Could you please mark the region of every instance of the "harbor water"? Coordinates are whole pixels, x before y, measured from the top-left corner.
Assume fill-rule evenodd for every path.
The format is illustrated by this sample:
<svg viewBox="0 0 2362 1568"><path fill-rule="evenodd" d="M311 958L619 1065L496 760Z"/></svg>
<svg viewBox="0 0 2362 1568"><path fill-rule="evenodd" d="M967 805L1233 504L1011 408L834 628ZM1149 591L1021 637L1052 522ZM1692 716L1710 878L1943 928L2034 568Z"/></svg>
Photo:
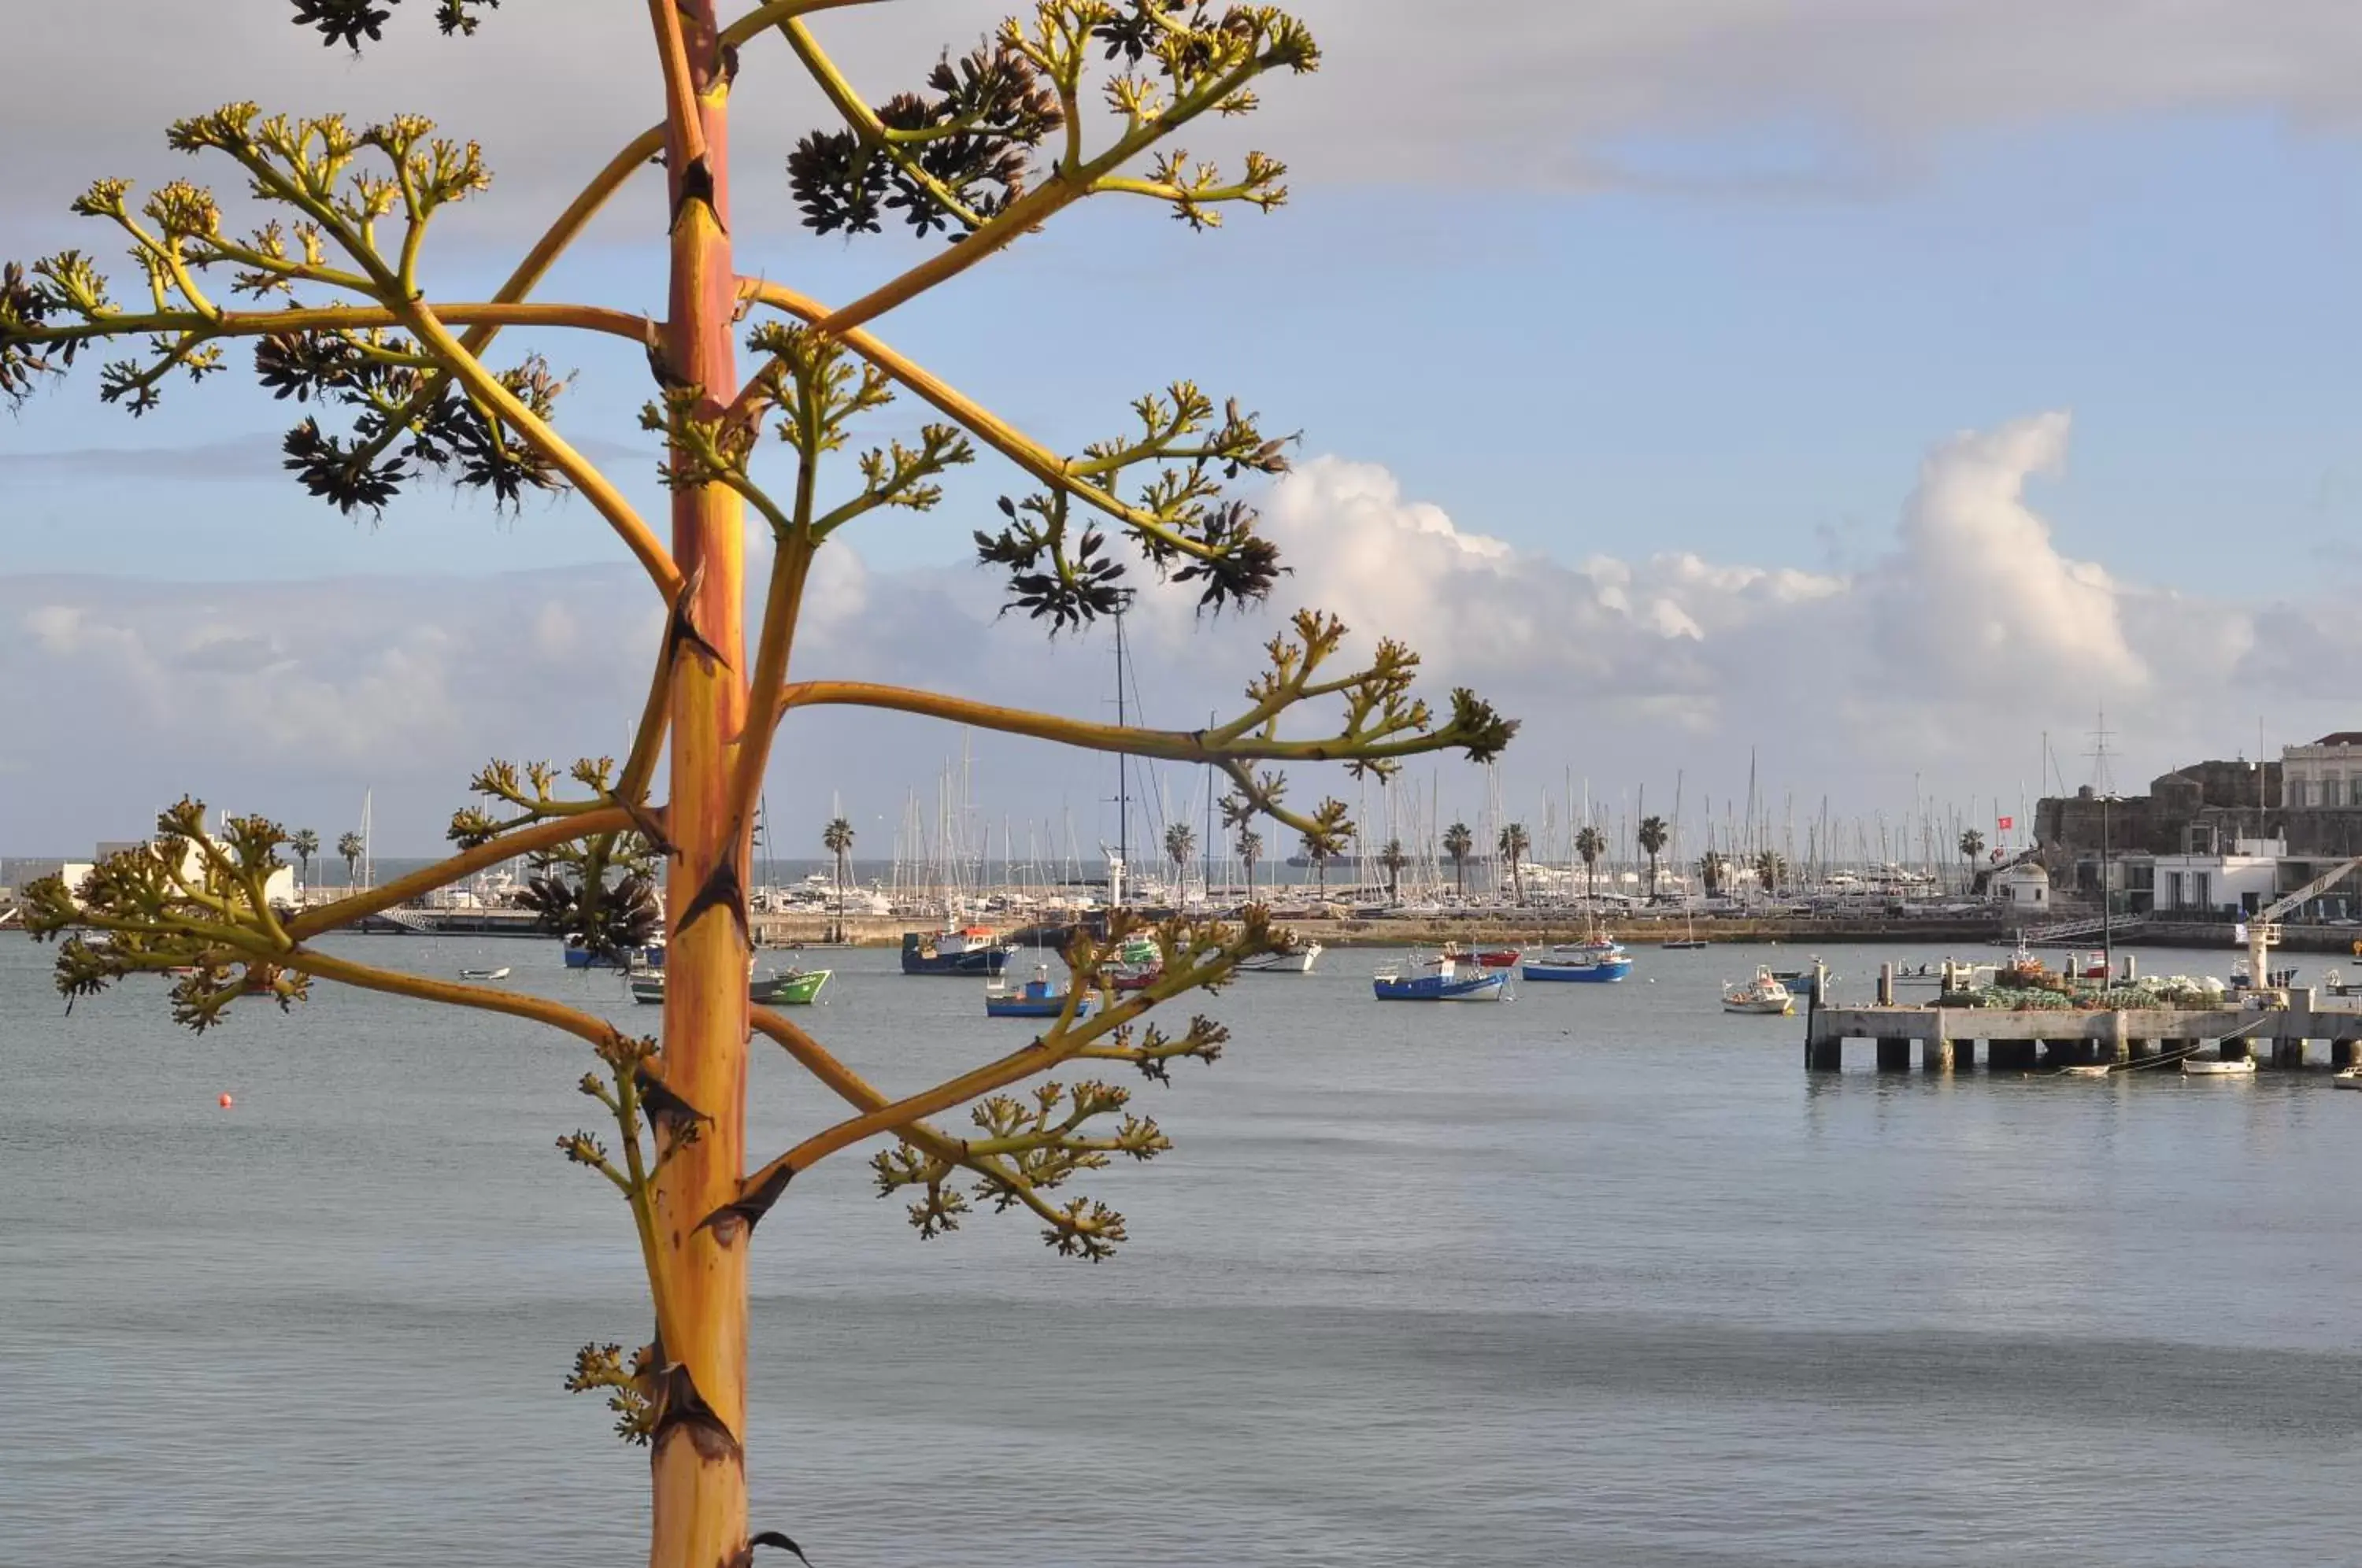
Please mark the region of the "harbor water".
<svg viewBox="0 0 2362 1568"><path fill-rule="evenodd" d="M955 1235L922 1242L851 1152L800 1179L755 1236L750 1473L756 1528L785 1530L823 1568L1037 1568L1055 1564L1608 1564L1652 1567L2362 1563L2362 1100L2317 1072L2208 1082L2143 1072L2104 1079L1803 1071L1802 1020L1725 1016L1719 987L1799 951L1637 952L1621 986L1523 986L1503 1005L1376 1004L1370 952L1330 952L1314 977L1253 976L1205 1006L1235 1034L1224 1060L1138 1091L1177 1150L1076 1182L1128 1216L1130 1246L1098 1266L1055 1257L1030 1222L980 1207ZM0 1372L14 1414L0 1430L0 1565L104 1561L199 1568L391 1568L631 1562L640 1556L646 1467L594 1399L559 1387L576 1346L646 1336L635 1247L613 1191L552 1146L598 1111L572 1089L587 1053L534 1026L325 988L290 1017L250 1003L203 1038L171 1028L158 981L61 1008L35 944L0 936ZM977 982L900 977L890 951L809 953L837 973L805 1021L876 1083L912 1089L1021 1041L1031 1025L986 1021ZM439 975L506 963L510 982L654 1028L614 976L563 972L555 943L348 941L368 960ZM749 1143L760 1157L842 1113L778 1054L757 1055ZM1879 961L1943 956L1889 948L1827 952L1841 997L1866 999ZM2228 972L2227 952L2142 955L2145 972Z"/></svg>

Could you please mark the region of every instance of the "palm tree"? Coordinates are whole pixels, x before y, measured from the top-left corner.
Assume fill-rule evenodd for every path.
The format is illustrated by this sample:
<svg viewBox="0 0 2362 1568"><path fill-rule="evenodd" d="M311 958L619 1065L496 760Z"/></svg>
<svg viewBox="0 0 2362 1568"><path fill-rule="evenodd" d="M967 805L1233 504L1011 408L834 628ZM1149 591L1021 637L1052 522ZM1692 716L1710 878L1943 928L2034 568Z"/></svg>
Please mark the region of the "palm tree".
<svg viewBox="0 0 2362 1568"><path fill-rule="evenodd" d="M290 837L289 848L299 856L304 883L309 885L309 861L320 850L320 840L316 832L308 828L296 830Z"/></svg>
<svg viewBox="0 0 2362 1568"><path fill-rule="evenodd" d="M358 832L348 831L340 836L337 844L337 851L347 865L348 885L355 879L359 864L366 851L366 843Z"/></svg>
<svg viewBox="0 0 2362 1568"><path fill-rule="evenodd" d="M1522 823L1513 823L1502 828L1497 840L1498 852L1507 860L1512 880L1513 901L1522 906L1522 890L1518 862L1530 847L1529 837Z"/></svg>
<svg viewBox="0 0 2362 1568"><path fill-rule="evenodd" d="M840 816L831 820L823 830L823 845L834 858L838 912L840 926L844 917L849 852L855 839L855 831L848 820Z"/></svg>
<svg viewBox="0 0 2362 1568"><path fill-rule="evenodd" d="M1959 850L1967 864L1972 882L1979 859L1985 848L1985 842L1981 831L1971 828L1963 831L1959 841Z"/></svg>
<svg viewBox="0 0 2362 1568"><path fill-rule="evenodd" d="M1766 849L1759 854L1754 863L1754 867L1760 885L1767 893L1776 895L1786 878L1787 867L1783 858L1776 851Z"/></svg>
<svg viewBox="0 0 2362 1568"><path fill-rule="evenodd" d="M1390 904L1398 902L1398 878L1400 870L1409 862L1399 838L1390 838L1381 852L1378 861L1387 873L1388 899Z"/></svg>
<svg viewBox="0 0 2362 1568"><path fill-rule="evenodd" d="M1473 851L1474 842L1472 831L1464 823L1456 822L1448 827L1442 837L1442 847L1454 865L1456 891L1464 900L1464 867Z"/></svg>
<svg viewBox="0 0 2362 1568"><path fill-rule="evenodd" d="M1595 867L1606 846L1604 835L1595 825L1586 824L1576 835L1574 845L1577 855L1584 864L1586 878L1586 901L1595 898Z"/></svg>
<svg viewBox="0 0 2362 1568"><path fill-rule="evenodd" d="M1668 828L1662 818L1651 815L1643 819L1638 828L1637 838L1639 845L1650 862L1649 894L1653 900L1659 890L1659 856L1669 841Z"/></svg>
<svg viewBox="0 0 2362 1568"><path fill-rule="evenodd" d="M1175 864L1185 903L1187 863L1195 853L1196 845L1194 832L1186 823L1175 823L1168 826L1164 837L1164 846L1168 856Z"/></svg>
<svg viewBox="0 0 2362 1568"><path fill-rule="evenodd" d="M1316 870L1316 879L1325 897L1325 862L1333 856L1334 850L1330 838L1325 834L1306 833L1300 836L1303 851Z"/></svg>
<svg viewBox="0 0 2362 1568"><path fill-rule="evenodd" d="M1720 852L1710 849L1698 861L1698 869L1708 898L1721 896L1728 864Z"/></svg>
<svg viewBox="0 0 2362 1568"><path fill-rule="evenodd" d="M1254 890L1254 869L1264 847L1264 839L1251 826L1242 825L1234 846L1244 866L1250 900Z"/></svg>

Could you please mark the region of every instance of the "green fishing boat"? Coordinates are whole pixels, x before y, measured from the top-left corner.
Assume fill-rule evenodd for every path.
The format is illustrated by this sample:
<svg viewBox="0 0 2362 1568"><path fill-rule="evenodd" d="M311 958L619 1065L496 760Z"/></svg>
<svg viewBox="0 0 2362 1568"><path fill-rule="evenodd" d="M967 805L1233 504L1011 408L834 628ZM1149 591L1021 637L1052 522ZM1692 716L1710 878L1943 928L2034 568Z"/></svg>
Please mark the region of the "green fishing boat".
<svg viewBox="0 0 2362 1568"><path fill-rule="evenodd" d="M791 969L783 973L752 980L750 984L750 1000L760 1005L807 1005L812 1003L833 972L827 969L811 970Z"/></svg>
<svg viewBox="0 0 2362 1568"><path fill-rule="evenodd" d="M833 972L827 969L811 970L792 969L780 974L761 977L749 977L749 1000L759 1005L809 1005L813 1001ZM631 993L637 1003L660 1006L666 996L666 972L659 970L633 975L629 982Z"/></svg>

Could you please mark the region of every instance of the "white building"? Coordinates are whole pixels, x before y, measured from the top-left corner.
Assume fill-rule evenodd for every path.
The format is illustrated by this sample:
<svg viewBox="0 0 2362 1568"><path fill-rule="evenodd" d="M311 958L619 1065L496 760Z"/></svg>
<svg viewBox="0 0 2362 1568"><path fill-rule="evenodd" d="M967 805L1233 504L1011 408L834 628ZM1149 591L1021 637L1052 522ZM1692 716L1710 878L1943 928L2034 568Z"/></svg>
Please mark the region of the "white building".
<svg viewBox="0 0 2362 1568"><path fill-rule="evenodd" d="M294 867L282 866L269 874L264 882L265 902L276 908L284 909L299 907ZM64 862L58 870L68 889L78 895L83 882L95 867L94 863ZM150 848L149 841L102 841L95 846L94 860L102 860L127 850ZM182 875L194 881L204 871L202 850L193 842L185 846L182 867Z"/></svg>
<svg viewBox="0 0 2362 1568"><path fill-rule="evenodd" d="M2164 855L2155 856L2154 911L2164 917L2178 911L2215 914L2226 911L2254 911L2279 897L2280 859L2287 852L2281 840L2238 840L2231 853Z"/></svg>
<svg viewBox="0 0 2362 1568"><path fill-rule="evenodd" d="M2362 732L2336 732L2308 745L2282 747L2282 806L2288 809L2362 808Z"/></svg>
<svg viewBox="0 0 2362 1568"><path fill-rule="evenodd" d="M2024 918L2040 918L2047 915L2050 909L2051 882L2047 872L2039 865L2030 861L2006 869L1993 877L1992 886L2010 915Z"/></svg>

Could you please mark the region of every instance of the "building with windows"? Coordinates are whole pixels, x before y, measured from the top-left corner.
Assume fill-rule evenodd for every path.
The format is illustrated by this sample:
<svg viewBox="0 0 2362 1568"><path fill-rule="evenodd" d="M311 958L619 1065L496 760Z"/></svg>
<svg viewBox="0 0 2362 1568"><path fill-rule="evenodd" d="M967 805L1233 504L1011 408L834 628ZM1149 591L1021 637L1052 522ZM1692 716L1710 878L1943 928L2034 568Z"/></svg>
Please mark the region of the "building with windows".
<svg viewBox="0 0 2362 1568"><path fill-rule="evenodd" d="M2241 840L2222 850L2156 856L2153 864L2153 911L2168 920L2178 914L2214 918L2238 912L2252 912L2278 897L2281 887L2279 867L2287 846L2279 840Z"/></svg>
<svg viewBox="0 0 2362 1568"><path fill-rule="evenodd" d="M2283 746L2281 766L2282 804L2291 810L2362 811L2362 732L2336 732L2308 745Z"/></svg>

